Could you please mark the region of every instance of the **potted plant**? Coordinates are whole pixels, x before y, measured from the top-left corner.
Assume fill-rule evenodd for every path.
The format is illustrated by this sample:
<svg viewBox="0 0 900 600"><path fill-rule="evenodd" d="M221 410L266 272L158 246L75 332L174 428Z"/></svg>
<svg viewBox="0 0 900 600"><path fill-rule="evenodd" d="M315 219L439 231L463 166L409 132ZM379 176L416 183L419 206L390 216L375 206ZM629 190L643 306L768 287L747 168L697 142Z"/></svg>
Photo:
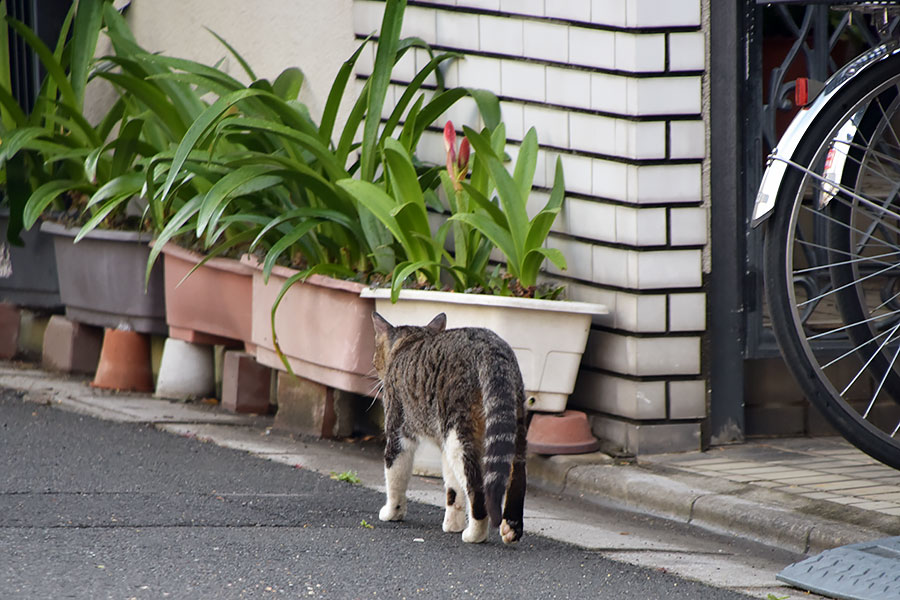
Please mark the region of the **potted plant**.
<svg viewBox="0 0 900 600"><path fill-rule="evenodd" d="M359 393L369 393L372 383L368 376L374 341L369 316L375 304L359 295L369 277L391 273L396 263L392 238L380 221L335 182L353 176L369 182L380 178L381 147L395 135L413 149L427 126L462 96L473 95L489 123L499 120L499 104L492 94L463 89L437 90L427 102L421 84L454 54L433 55L406 89L384 123L382 119L385 95L394 63L414 46L430 50L420 39L399 40L404 3L392 0L386 4L373 75L365 83L340 132L335 132L336 115L357 61L369 39L343 64L331 89L320 124L315 123L301 106L265 88L231 89L199 116L179 145L160 185L164 198L184 174L209 161L224 167L221 177L173 216L157 240L164 243L179 231L191 231L208 251L214 254L250 241L251 254L241 260L254 268L252 340L260 363L291 371L324 384ZM437 184L437 169L424 169ZM323 344L327 341L336 341L333 351ZM362 128L362 141L355 142Z"/></svg>
<svg viewBox="0 0 900 600"><path fill-rule="evenodd" d="M383 148L386 176L384 186L348 179L338 183L380 218L409 258L395 268L391 288L366 288L360 295L375 299L377 312L397 324L427 324L437 313L445 312L449 327L476 326L492 328L514 348L523 374L529 407L533 410L561 412L574 386L593 315L608 312L603 305L557 300L560 288L539 285L538 272L545 258L564 269L566 262L560 251L545 247L546 238L565 197L562 164L557 160L554 182L547 204L530 220L525 203L531 191L538 146L534 128L524 136L512 174L503 165L505 134L503 125L480 133L465 127L465 138L457 155L452 122L444 130L448 155L447 170L442 173L449 217L435 233L431 233L423 194L408 155L400 144L387 143ZM495 248L504 257L506 273L489 275L488 254ZM468 142L473 149L471 181L464 182L468 167ZM453 252L445 250L445 239L453 226ZM442 273L450 274L450 291L443 291ZM403 289L411 277L413 286L431 289Z"/></svg>

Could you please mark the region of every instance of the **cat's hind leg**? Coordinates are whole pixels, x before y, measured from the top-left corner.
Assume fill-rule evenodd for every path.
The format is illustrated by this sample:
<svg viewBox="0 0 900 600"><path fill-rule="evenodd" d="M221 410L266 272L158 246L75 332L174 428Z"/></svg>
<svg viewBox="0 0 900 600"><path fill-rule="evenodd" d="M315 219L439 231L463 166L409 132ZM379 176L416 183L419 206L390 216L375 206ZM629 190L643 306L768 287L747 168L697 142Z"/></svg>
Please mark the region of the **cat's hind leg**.
<svg viewBox="0 0 900 600"><path fill-rule="evenodd" d="M452 447L445 443L442 452L442 471L446 494L445 513L442 528L444 532L461 532L466 527L465 490L455 475L451 457L449 451Z"/></svg>
<svg viewBox="0 0 900 600"><path fill-rule="evenodd" d="M501 538L504 544L512 544L516 542L522 537L523 530L524 501L526 486L526 466L524 458L515 458L513 463L510 480L508 485L500 531Z"/></svg>
<svg viewBox="0 0 900 600"><path fill-rule="evenodd" d="M451 431L445 441L445 452L456 479L461 483L466 493L468 510L468 523L462 534L463 541L470 543L480 543L486 541L489 525L489 521L485 505L485 497L481 462L482 458L474 443L464 444L455 431Z"/></svg>
<svg viewBox="0 0 900 600"><path fill-rule="evenodd" d="M506 544L512 544L518 542L523 534L524 504L527 484L526 471L526 455L527 445L525 420L523 415L520 411L517 426L515 449L515 454L511 470L510 478L507 488L500 530L501 539Z"/></svg>
<svg viewBox="0 0 900 600"><path fill-rule="evenodd" d="M379 512L379 520L384 521L396 521L405 519L407 507L406 493L411 475L413 463L413 459L417 445L417 440L402 437L398 435L388 436L385 452L385 476L386 502Z"/></svg>

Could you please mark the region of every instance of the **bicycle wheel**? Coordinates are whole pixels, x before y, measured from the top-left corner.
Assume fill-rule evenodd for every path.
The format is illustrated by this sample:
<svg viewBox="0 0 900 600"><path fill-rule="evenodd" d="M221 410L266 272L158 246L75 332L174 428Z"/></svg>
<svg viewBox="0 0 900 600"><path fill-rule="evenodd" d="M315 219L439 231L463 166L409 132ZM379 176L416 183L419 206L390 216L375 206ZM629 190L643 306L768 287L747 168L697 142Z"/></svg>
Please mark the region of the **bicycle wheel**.
<svg viewBox="0 0 900 600"><path fill-rule="evenodd" d="M764 258L767 301L774 332L787 363L805 394L844 437L875 459L900 469L900 196L900 87L900 55L894 55L867 69L835 95L803 137L779 189L775 209L765 233Z"/></svg>

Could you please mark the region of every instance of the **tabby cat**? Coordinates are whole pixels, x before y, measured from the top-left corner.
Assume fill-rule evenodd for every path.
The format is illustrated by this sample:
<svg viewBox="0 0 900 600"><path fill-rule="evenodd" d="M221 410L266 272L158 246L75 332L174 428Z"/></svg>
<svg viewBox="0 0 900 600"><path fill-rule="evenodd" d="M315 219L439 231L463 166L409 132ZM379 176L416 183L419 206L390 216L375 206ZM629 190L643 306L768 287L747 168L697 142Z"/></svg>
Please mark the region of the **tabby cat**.
<svg viewBox="0 0 900 600"><path fill-rule="evenodd" d="M526 435L523 379L511 347L492 331L481 328L446 329L446 316L441 312L426 326L393 326L377 313L373 313L376 345L374 365L383 386L386 444L384 456L387 500L378 517L383 521L403 520L406 512L406 492L419 439L429 438L442 448L442 466L446 495L446 506L442 529L446 532L462 532L463 542L484 542L488 534L488 516L493 527L500 527L501 540L509 545L522 537L526 472L525 467Z"/></svg>

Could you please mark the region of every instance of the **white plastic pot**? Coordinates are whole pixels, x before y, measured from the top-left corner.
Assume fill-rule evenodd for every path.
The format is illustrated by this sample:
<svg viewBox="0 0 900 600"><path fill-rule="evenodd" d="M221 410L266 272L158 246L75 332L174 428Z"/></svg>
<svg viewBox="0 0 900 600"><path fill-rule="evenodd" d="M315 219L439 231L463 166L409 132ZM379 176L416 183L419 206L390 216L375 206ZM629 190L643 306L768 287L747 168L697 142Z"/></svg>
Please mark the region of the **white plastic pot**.
<svg viewBox="0 0 900 600"><path fill-rule="evenodd" d="M215 392L215 383L213 353L212 346L192 343L174 338L166 338L163 350L155 393L157 397L174 399L203 398L213 396Z"/></svg>
<svg viewBox="0 0 900 600"><path fill-rule="evenodd" d="M420 290L402 290L396 304L390 303L390 290L366 288L359 294L365 298L374 298L376 310L393 325L426 325L437 313L447 313L447 328L466 327L483 327L493 330L513 348L519 363L525 386L528 407L533 411L560 412L565 409L568 396L572 393L590 329L592 314L608 314L608 307L600 304Z"/></svg>

